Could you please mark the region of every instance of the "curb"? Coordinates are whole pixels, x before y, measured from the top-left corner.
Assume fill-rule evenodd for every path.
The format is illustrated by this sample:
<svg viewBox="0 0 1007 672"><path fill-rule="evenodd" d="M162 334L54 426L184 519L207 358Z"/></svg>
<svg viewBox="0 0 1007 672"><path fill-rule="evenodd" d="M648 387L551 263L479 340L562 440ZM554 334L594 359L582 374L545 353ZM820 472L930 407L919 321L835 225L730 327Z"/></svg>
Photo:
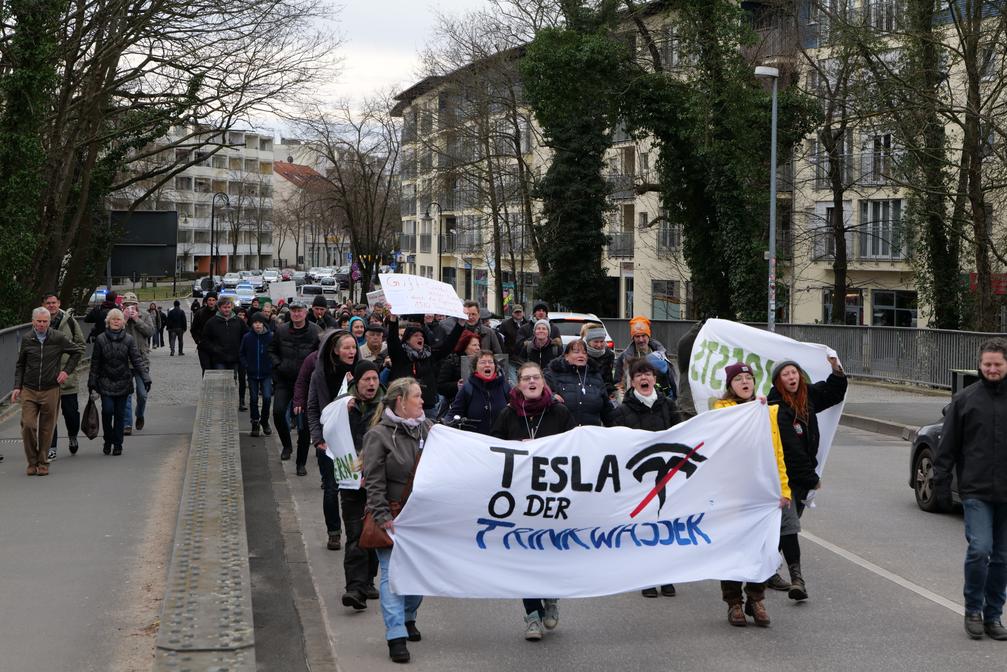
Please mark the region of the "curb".
<svg viewBox="0 0 1007 672"><path fill-rule="evenodd" d="M304 537L298 519L296 506L283 465L278 459L280 445L278 439L264 441L270 456L267 461L277 506L284 553L287 562L291 567L290 575L294 606L300 620L303 646L308 669L312 672L339 672L332 642L329 635L328 623L308 558Z"/></svg>
<svg viewBox="0 0 1007 672"><path fill-rule="evenodd" d="M858 415L844 413L839 421L841 425L889 436L901 438L907 441L913 441L918 433L919 427Z"/></svg>

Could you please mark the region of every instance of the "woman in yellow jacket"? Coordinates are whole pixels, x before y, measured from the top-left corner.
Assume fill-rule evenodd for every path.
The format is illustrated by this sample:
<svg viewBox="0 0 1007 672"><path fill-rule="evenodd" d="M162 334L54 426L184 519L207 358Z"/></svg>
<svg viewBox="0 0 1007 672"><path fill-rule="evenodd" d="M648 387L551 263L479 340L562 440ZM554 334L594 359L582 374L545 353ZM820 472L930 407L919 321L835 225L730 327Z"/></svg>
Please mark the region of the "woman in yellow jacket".
<svg viewBox="0 0 1007 672"><path fill-rule="evenodd" d="M734 626L743 627L747 625L746 614L753 617L755 624L761 627L768 627L771 622L764 603L765 582L756 583L748 581L744 586L744 594L748 599L743 608L742 581L721 581L722 596L728 607L728 622ZM755 380L750 368L743 363L735 363L725 368L725 395L714 404L714 408L723 408L755 400ZM776 416L778 411L778 406L769 406L771 431L773 444L781 486L780 508L790 507L791 492L789 486ZM766 403L765 398L760 398L761 403Z"/></svg>

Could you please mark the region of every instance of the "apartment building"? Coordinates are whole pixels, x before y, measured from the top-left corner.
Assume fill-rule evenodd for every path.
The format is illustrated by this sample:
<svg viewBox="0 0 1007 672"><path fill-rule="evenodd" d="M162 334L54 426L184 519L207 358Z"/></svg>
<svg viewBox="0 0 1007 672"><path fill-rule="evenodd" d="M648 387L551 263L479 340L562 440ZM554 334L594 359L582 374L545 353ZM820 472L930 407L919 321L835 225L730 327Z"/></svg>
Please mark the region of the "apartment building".
<svg viewBox="0 0 1007 672"><path fill-rule="evenodd" d="M178 214L177 268L181 272L210 273L212 239L217 257L217 273L270 266L273 260L272 224L273 220L274 138L271 133L237 130L222 132L207 128L173 127L163 141L147 148L150 158L141 162L141 168L167 166L182 162L195 161L138 205L139 210L175 210ZM143 193L141 184L112 199L112 208L123 208Z"/></svg>

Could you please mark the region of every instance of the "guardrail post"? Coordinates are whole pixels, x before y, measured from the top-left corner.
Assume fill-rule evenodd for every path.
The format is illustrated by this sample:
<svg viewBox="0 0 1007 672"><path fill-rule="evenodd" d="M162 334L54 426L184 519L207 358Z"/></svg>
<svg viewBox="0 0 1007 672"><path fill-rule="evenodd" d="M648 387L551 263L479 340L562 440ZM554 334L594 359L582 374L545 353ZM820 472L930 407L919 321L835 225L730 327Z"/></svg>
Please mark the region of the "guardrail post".
<svg viewBox="0 0 1007 672"><path fill-rule="evenodd" d="M227 669L231 672L254 672L255 661L250 578L236 409L236 388L231 371L207 371L202 381L174 539L156 647L154 670L204 672Z"/></svg>

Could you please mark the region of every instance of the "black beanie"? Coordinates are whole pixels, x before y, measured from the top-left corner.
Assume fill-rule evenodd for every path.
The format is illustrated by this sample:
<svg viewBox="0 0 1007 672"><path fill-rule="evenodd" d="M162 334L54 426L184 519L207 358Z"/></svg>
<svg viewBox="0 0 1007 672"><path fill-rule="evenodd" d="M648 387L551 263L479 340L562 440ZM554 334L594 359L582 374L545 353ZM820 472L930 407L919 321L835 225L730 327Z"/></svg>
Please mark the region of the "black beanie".
<svg viewBox="0 0 1007 672"><path fill-rule="evenodd" d="M410 325L405 328L402 339L403 342L407 342L414 334L419 333L423 333L423 329L421 327L414 325Z"/></svg>
<svg viewBox="0 0 1007 672"><path fill-rule="evenodd" d="M355 381L358 381L366 372L371 371L380 374L379 368L377 366L373 361L366 359L360 359L355 366L353 370L353 376Z"/></svg>

